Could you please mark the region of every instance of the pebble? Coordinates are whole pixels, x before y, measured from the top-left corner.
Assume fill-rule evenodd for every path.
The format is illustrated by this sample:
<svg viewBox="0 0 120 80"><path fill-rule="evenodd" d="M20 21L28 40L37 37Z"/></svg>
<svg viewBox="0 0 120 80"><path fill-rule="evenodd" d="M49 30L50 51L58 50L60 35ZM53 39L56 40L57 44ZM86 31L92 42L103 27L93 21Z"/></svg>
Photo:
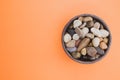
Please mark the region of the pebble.
<svg viewBox="0 0 120 80"><path fill-rule="evenodd" d="M72 40L67 43L66 44L67 47L75 47L75 40Z"/></svg>
<svg viewBox="0 0 120 80"><path fill-rule="evenodd" d="M66 49L71 53L76 51L78 49L75 47L67 47Z"/></svg>
<svg viewBox="0 0 120 80"><path fill-rule="evenodd" d="M94 21L90 21L88 22L87 23L87 27L91 28L92 27L94 26Z"/></svg>
<svg viewBox="0 0 120 80"><path fill-rule="evenodd" d="M79 39L79 35L78 34L74 34L73 37L74 40L78 40Z"/></svg>
<svg viewBox="0 0 120 80"><path fill-rule="evenodd" d="M104 38L103 40L107 45L108 41L108 38Z"/></svg>
<svg viewBox="0 0 120 80"><path fill-rule="evenodd" d="M82 56L83 55L86 55L87 51L86 53L86 48L83 48L81 51Z"/></svg>
<svg viewBox="0 0 120 80"><path fill-rule="evenodd" d="M109 32L107 30L103 29L101 29L100 32L103 38L104 37L108 37L109 36Z"/></svg>
<svg viewBox="0 0 120 80"><path fill-rule="evenodd" d="M75 46L78 47L81 41L80 39L75 42Z"/></svg>
<svg viewBox="0 0 120 80"><path fill-rule="evenodd" d="M101 37L102 36L100 30L93 27L92 29L91 27L91 32L96 36Z"/></svg>
<svg viewBox="0 0 120 80"><path fill-rule="evenodd" d="M99 47L94 48L96 49L98 54L103 55L105 54L104 50L103 50Z"/></svg>
<svg viewBox="0 0 120 80"><path fill-rule="evenodd" d="M74 20L73 24L74 28L78 27L83 23L79 20Z"/></svg>
<svg viewBox="0 0 120 80"><path fill-rule="evenodd" d="M75 33L76 32L72 29L68 29L67 31L72 37Z"/></svg>
<svg viewBox="0 0 120 80"><path fill-rule="evenodd" d="M89 38L84 38L80 43L78 47L77 51L79 51L83 48L87 46L89 44L90 40Z"/></svg>
<svg viewBox="0 0 120 80"><path fill-rule="evenodd" d="M79 17L78 20L83 21L83 17Z"/></svg>
<svg viewBox="0 0 120 80"><path fill-rule="evenodd" d="M70 54L74 57L72 58L74 58L78 59L79 57L80 59L81 55L79 52L74 52Z"/></svg>
<svg viewBox="0 0 120 80"><path fill-rule="evenodd" d="M101 42L100 44L100 48L103 49L103 50L108 48L107 44L105 42Z"/></svg>
<svg viewBox="0 0 120 80"><path fill-rule="evenodd" d="M94 46L93 45L92 41L91 44L90 42L88 46L90 47Z"/></svg>
<svg viewBox="0 0 120 80"><path fill-rule="evenodd" d="M97 37L95 37L92 41L94 47L98 47L100 43L100 39Z"/></svg>
<svg viewBox="0 0 120 80"><path fill-rule="evenodd" d="M70 41L71 39L71 35L67 33L64 35L64 42L66 42L66 43Z"/></svg>
<svg viewBox="0 0 120 80"><path fill-rule="evenodd" d="M85 26L82 30L82 38L84 38L89 31L90 30L86 27Z"/></svg>
<svg viewBox="0 0 120 80"><path fill-rule="evenodd" d="M94 19L91 17L86 17L84 18L83 19L84 22L92 21Z"/></svg>
<svg viewBox="0 0 120 80"><path fill-rule="evenodd" d="M87 23L85 21L80 27L80 28L84 28L85 27Z"/></svg>
<svg viewBox="0 0 120 80"><path fill-rule="evenodd" d="M100 28L100 29L104 29L103 25L101 23Z"/></svg>
<svg viewBox="0 0 120 80"><path fill-rule="evenodd" d="M86 36L87 37L91 39L95 38L94 37L94 34L90 33L87 33Z"/></svg>
<svg viewBox="0 0 120 80"><path fill-rule="evenodd" d="M76 29L75 27L75 31L81 38L82 34L82 30L81 29L77 27Z"/></svg>
<svg viewBox="0 0 120 80"><path fill-rule="evenodd" d="M97 54L95 57L97 59L101 56Z"/></svg>
<svg viewBox="0 0 120 80"><path fill-rule="evenodd" d="M95 22L94 27L95 28L99 29L100 27L100 23L99 22Z"/></svg>
<svg viewBox="0 0 120 80"><path fill-rule="evenodd" d="M102 39L104 38L100 37L99 36L100 42L104 40Z"/></svg>
<svg viewBox="0 0 120 80"><path fill-rule="evenodd" d="M89 56L94 57L96 55L97 51L94 47L87 47L87 52Z"/></svg>

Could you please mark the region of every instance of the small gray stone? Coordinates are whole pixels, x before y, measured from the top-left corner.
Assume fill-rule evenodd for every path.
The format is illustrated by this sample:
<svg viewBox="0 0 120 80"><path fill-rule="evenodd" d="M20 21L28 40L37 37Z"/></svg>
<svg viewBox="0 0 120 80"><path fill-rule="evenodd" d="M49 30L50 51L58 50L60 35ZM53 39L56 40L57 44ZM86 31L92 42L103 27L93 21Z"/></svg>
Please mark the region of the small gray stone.
<svg viewBox="0 0 120 80"><path fill-rule="evenodd" d="M76 51L78 49L75 47L67 47L66 49L71 53Z"/></svg>
<svg viewBox="0 0 120 80"><path fill-rule="evenodd" d="M97 47L94 49L96 49L98 54L103 55L105 54L104 50L100 49L102 48Z"/></svg>

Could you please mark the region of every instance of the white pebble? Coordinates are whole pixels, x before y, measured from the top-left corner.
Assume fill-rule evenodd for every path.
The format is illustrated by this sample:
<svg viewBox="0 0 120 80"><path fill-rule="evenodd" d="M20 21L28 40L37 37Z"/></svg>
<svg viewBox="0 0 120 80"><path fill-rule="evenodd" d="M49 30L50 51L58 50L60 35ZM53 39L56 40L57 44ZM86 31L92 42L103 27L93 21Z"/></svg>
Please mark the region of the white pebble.
<svg viewBox="0 0 120 80"><path fill-rule="evenodd" d="M100 43L100 39L97 37L95 37L92 41L94 47L98 47Z"/></svg>
<svg viewBox="0 0 120 80"><path fill-rule="evenodd" d="M109 32L107 30L101 29L100 31L102 35L100 36L105 37L109 36Z"/></svg>
<svg viewBox="0 0 120 80"><path fill-rule="evenodd" d="M95 28L99 29L100 27L100 23L99 22L95 22L94 27Z"/></svg>
<svg viewBox="0 0 120 80"><path fill-rule="evenodd" d="M94 34L90 33L87 33L86 36L87 37L91 39L95 38L94 37Z"/></svg>
<svg viewBox="0 0 120 80"><path fill-rule="evenodd" d="M79 35L78 34L74 34L73 37L74 40L78 40L79 39Z"/></svg>
<svg viewBox="0 0 120 80"><path fill-rule="evenodd" d="M82 38L84 38L89 31L90 30L86 27L85 26L82 30Z"/></svg>
<svg viewBox="0 0 120 80"><path fill-rule="evenodd" d="M66 43L70 41L71 39L71 35L67 33L64 35L64 42L66 42Z"/></svg>
<svg viewBox="0 0 120 80"><path fill-rule="evenodd" d="M93 28L91 28L91 31L95 36L102 37L102 35L99 29Z"/></svg>
<svg viewBox="0 0 120 80"><path fill-rule="evenodd" d="M73 24L74 28L75 28L81 25L83 23L79 20L74 20Z"/></svg>

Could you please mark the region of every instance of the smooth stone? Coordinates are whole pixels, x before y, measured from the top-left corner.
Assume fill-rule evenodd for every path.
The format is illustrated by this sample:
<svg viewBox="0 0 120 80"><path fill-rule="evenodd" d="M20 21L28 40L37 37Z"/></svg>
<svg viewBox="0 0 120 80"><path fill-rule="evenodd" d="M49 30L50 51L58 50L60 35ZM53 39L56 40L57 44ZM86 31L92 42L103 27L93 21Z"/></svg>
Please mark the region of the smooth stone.
<svg viewBox="0 0 120 80"><path fill-rule="evenodd" d="M82 34L82 30L81 29L77 27L76 29L75 27L75 31L81 38Z"/></svg>
<svg viewBox="0 0 120 80"><path fill-rule="evenodd" d="M87 23L85 21L80 27L80 28L84 28L85 27Z"/></svg>
<svg viewBox="0 0 120 80"><path fill-rule="evenodd" d="M76 32L72 29L68 29L67 31L72 37L75 33Z"/></svg>
<svg viewBox="0 0 120 80"><path fill-rule="evenodd" d="M94 26L94 21L90 21L88 22L87 23L87 27L91 28L92 27Z"/></svg>
<svg viewBox="0 0 120 80"><path fill-rule="evenodd" d="M90 33L87 33L86 36L87 37L91 39L95 38L94 37L94 34Z"/></svg>
<svg viewBox="0 0 120 80"><path fill-rule="evenodd" d="M109 36L109 32L107 30L103 29L101 29L100 32L102 37L108 37Z"/></svg>
<svg viewBox="0 0 120 80"><path fill-rule="evenodd" d="M92 41L94 47L98 47L100 43L100 39L97 37L95 37Z"/></svg>
<svg viewBox="0 0 120 80"><path fill-rule="evenodd" d="M107 44L108 42L108 38L104 38L103 41L104 42Z"/></svg>
<svg viewBox="0 0 120 80"><path fill-rule="evenodd" d="M93 43L91 43L93 42L89 43L88 47L89 45L89 47L93 47Z"/></svg>
<svg viewBox="0 0 120 80"><path fill-rule="evenodd" d="M104 38L100 37L99 36L100 42L104 40L102 39Z"/></svg>
<svg viewBox="0 0 120 80"><path fill-rule="evenodd" d="M74 40L78 40L80 38L78 34L74 34L73 37Z"/></svg>
<svg viewBox="0 0 120 80"><path fill-rule="evenodd" d="M76 51L78 49L75 47L67 47L66 49L71 53Z"/></svg>
<svg viewBox="0 0 120 80"><path fill-rule="evenodd" d="M81 41L80 39L75 42L75 46L78 47Z"/></svg>
<svg viewBox="0 0 120 80"><path fill-rule="evenodd" d="M63 39L65 43L69 42L71 39L71 35L67 33L65 34Z"/></svg>
<svg viewBox="0 0 120 80"><path fill-rule="evenodd" d="M97 54L95 57L97 59L101 56Z"/></svg>
<svg viewBox="0 0 120 80"><path fill-rule="evenodd" d="M99 29L97 29L93 27L92 29L91 27L91 31L94 35L98 37L102 37L102 35Z"/></svg>
<svg viewBox="0 0 120 80"><path fill-rule="evenodd" d="M94 49L96 49L98 54L103 55L105 54L104 50L100 49L102 48L97 47Z"/></svg>
<svg viewBox="0 0 120 80"><path fill-rule="evenodd" d="M95 28L99 29L100 27L100 23L99 22L95 22L94 27Z"/></svg>
<svg viewBox="0 0 120 80"><path fill-rule="evenodd" d="M79 17L78 20L83 21L83 17Z"/></svg>
<svg viewBox="0 0 120 80"><path fill-rule="evenodd" d="M82 56L83 55L86 55L87 54L86 49L87 48L83 48L81 51Z"/></svg>
<svg viewBox="0 0 120 80"><path fill-rule="evenodd" d="M90 30L86 27L85 26L82 30L82 38L84 38L89 31Z"/></svg>
<svg viewBox="0 0 120 80"><path fill-rule="evenodd" d="M94 57L96 55L97 51L94 47L89 47L85 48L87 49L87 54L92 57Z"/></svg>
<svg viewBox="0 0 120 80"><path fill-rule="evenodd" d="M105 42L101 42L100 44L100 48L103 49L103 50L108 48L107 44Z"/></svg>
<svg viewBox="0 0 120 80"><path fill-rule="evenodd" d="M84 38L80 43L78 47L77 51L79 51L83 48L87 46L89 44L90 40L89 38Z"/></svg>
<svg viewBox="0 0 120 80"><path fill-rule="evenodd" d="M79 20L74 20L73 25L74 28L78 27L83 23Z"/></svg>
<svg viewBox="0 0 120 80"><path fill-rule="evenodd" d="M75 42L77 41L74 40L72 40L67 43L66 44L67 47L75 47Z"/></svg>
<svg viewBox="0 0 120 80"><path fill-rule="evenodd" d="M92 21L93 19L94 18L87 16L89 17L84 17L83 20L85 22Z"/></svg>
<svg viewBox="0 0 120 80"><path fill-rule="evenodd" d="M76 59L80 58L81 56L82 55L78 52L75 52L71 53L72 57Z"/></svg>

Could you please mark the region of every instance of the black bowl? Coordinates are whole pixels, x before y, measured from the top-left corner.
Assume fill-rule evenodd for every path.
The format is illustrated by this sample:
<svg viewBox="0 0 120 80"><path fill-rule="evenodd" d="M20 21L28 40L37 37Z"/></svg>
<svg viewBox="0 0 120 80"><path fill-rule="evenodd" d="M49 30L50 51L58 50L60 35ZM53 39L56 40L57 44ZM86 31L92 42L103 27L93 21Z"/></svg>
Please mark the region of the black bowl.
<svg viewBox="0 0 120 80"><path fill-rule="evenodd" d="M78 15L72 18L65 26L62 33L62 45L64 50L69 57L73 60L77 62L87 64L88 63L92 63L96 62L100 60L107 54L109 49L110 49L111 41L111 34L107 24L100 18L94 15L90 14L80 14L82 15ZM96 60L88 61L83 61L73 58L70 53L66 50L65 44L63 40L64 35L69 26L73 23L73 21L79 18L81 16L85 17L86 16L90 16L97 21L101 23L104 27L104 29L108 30L110 34L108 37L109 41L108 43L108 47L105 51L105 54L97 59Z"/></svg>

